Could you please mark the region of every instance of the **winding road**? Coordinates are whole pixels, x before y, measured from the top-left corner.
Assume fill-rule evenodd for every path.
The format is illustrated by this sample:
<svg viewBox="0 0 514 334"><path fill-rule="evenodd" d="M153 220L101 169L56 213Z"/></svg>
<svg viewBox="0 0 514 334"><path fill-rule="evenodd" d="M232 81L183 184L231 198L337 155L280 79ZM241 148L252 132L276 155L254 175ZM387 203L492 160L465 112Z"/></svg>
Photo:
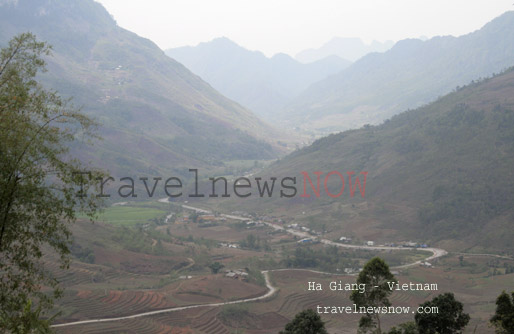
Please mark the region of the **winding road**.
<svg viewBox="0 0 514 334"><path fill-rule="evenodd" d="M86 320L57 324L50 326L53 328L65 327L79 325L108 322L126 320L165 313L185 310L194 308L209 307L215 307L233 304L251 302L265 299L275 294L277 288L272 285L270 280L269 273L275 271L285 271L289 270L307 271L321 274L342 276L355 275L357 274L338 274L306 269L293 269L287 268L285 269L278 269L262 271L268 291L264 295L256 297L224 302L183 306L139 313L127 316L95 319ZM407 250L406 248L400 247L378 246L353 245L337 243L326 239L320 239L321 243L337 247L358 249L381 250ZM276 230L281 230L296 236L303 238L312 237L312 236L304 232L288 228L268 222L263 222L268 226ZM447 254L447 251L437 248L422 248L423 251L432 252L431 256L424 260L427 261L441 257ZM187 205L182 205L183 208L195 211L201 213L212 213L211 211ZM250 220L250 218L232 215L221 214L221 216L231 219L245 221ZM417 260L416 262L390 268L400 269L418 265L422 262ZM159 199L159 202L164 203L168 202L168 198Z"/></svg>

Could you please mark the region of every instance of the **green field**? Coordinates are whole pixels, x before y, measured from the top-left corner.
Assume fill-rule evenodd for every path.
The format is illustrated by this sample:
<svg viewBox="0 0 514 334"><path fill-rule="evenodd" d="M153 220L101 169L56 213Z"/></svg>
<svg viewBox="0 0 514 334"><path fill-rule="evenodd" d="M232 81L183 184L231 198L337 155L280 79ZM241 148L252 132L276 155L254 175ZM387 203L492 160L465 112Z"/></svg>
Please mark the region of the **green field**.
<svg viewBox="0 0 514 334"><path fill-rule="evenodd" d="M127 206L118 206L114 207L110 207L103 210L95 221L108 223L120 226L134 226L140 223L144 223L151 219L162 217L168 213L166 211L154 208L141 207ZM83 218L82 215L78 217Z"/></svg>

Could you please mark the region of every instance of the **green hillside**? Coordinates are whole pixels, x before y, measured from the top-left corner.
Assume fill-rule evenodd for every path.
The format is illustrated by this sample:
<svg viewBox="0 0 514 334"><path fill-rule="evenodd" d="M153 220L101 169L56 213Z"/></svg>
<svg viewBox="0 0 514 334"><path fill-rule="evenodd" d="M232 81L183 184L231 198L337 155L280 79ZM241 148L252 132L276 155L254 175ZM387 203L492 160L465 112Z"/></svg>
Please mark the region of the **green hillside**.
<svg viewBox="0 0 514 334"><path fill-rule="evenodd" d="M298 221L327 226L334 238L344 235L353 235L362 239L389 242L409 239L440 245L452 250L483 249L512 252L514 232L512 225L514 216L514 68L500 75L468 86L446 96L429 105L396 116L379 126L369 126L325 137L277 162L264 172L264 176L297 176L298 195L293 199L276 198L272 201L243 201L248 211L267 209L267 213L280 214L287 212ZM358 193L351 199L348 182L342 197L299 198L304 189L301 171L308 171L315 181L314 171L321 171L325 174L335 169L346 176L346 171L368 172L364 199ZM331 177L329 187L335 195L341 184L337 177Z"/></svg>
<svg viewBox="0 0 514 334"><path fill-rule="evenodd" d="M12 36L21 32L30 31L54 47L53 57L48 59L48 72L41 77L44 84L59 91L64 96L74 96L73 102L101 124L99 132L104 139L93 148L86 145L74 148L73 152L85 161L91 161L95 166L109 169L114 174L155 173L161 171L182 170L191 166L208 166L219 165L223 160L244 159L270 159L281 153L277 148L277 132L254 116L251 112L223 96L180 64L167 56L154 43L119 27L106 10L99 4L91 0L57 1L21 1L0 3L0 45L5 45Z"/></svg>
<svg viewBox="0 0 514 334"><path fill-rule="evenodd" d="M410 39L400 41L387 52L370 54L357 61L346 69L326 79L314 84L305 91L280 114L284 120L294 120L294 125L307 129L325 132L332 132L361 127L366 124L378 124L384 120L409 108L415 108L433 101L439 97L448 93L456 87L464 85L481 77L488 77L514 65L514 12L507 12L487 24L479 30L459 37L439 36L426 41Z"/></svg>

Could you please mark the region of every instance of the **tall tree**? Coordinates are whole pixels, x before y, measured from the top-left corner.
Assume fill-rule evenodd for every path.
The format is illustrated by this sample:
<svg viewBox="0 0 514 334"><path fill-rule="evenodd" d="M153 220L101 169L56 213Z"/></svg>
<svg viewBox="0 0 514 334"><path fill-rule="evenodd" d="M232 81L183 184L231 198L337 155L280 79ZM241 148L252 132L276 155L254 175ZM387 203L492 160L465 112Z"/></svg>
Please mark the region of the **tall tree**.
<svg viewBox="0 0 514 334"><path fill-rule="evenodd" d="M419 334L417 326L415 322L410 321L405 323L400 324L396 327L397 326L392 327L387 334Z"/></svg>
<svg viewBox="0 0 514 334"><path fill-rule="evenodd" d="M514 292L512 292L512 297L508 295L504 290L498 297L496 301L496 310L494 315L491 319L491 324L496 328L496 333L501 334L509 334L514 333Z"/></svg>
<svg viewBox="0 0 514 334"><path fill-rule="evenodd" d="M86 175L81 174L79 162L67 157L67 145L79 135L90 139L94 137L94 123L64 100L54 91L45 90L36 80L37 73L45 69L44 57L50 55L51 47L45 43L37 41L35 35L24 33L13 38L0 53L0 271L0 333L31 333L37 329L41 332L49 331L49 321L44 321L40 318L46 316L54 298L59 296L61 291L56 280L45 270L42 259L44 251L50 250L59 257L61 267L66 268L69 264L70 223L76 219L76 210L81 210L93 218L98 204L95 197L87 192L98 175L95 171ZM49 294L41 292L41 286L49 287L53 293ZM82 186L83 192L77 196L77 190Z"/></svg>
<svg viewBox="0 0 514 334"><path fill-rule="evenodd" d="M285 326L285 330L280 332L280 334L328 334L325 328L325 325L320 316L315 311L311 309L307 309L296 314L294 318Z"/></svg>
<svg viewBox="0 0 514 334"><path fill-rule="evenodd" d="M423 308L437 308L437 312L423 313L416 313L415 320L420 334L460 334L470 320L470 316L463 312L463 304L456 300L453 293L445 293L434 297L431 301L427 301L419 306Z"/></svg>
<svg viewBox="0 0 514 334"><path fill-rule="evenodd" d="M357 290L353 291L350 298L358 307L386 307L391 305L388 297L392 292L389 286L388 282L398 282L383 259L376 257L366 263L363 269L359 274L357 280L357 284L365 284L365 290L363 293ZM378 311L365 314L359 321L359 331L364 332L373 331L378 334L382 334L380 318Z"/></svg>

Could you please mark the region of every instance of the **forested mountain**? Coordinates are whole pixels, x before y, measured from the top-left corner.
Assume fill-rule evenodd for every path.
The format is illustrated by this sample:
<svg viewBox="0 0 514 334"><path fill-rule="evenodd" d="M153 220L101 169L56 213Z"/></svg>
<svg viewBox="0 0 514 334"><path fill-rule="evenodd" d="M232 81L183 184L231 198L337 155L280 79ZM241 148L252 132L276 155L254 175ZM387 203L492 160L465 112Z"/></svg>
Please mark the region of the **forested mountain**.
<svg viewBox="0 0 514 334"><path fill-rule="evenodd" d="M179 63L165 55L154 43L118 26L109 13L98 3L90 0L57 1L43 0L0 1L0 44L5 45L11 37L19 33L29 31L35 33L39 40L53 44L53 56L48 58L48 72L40 77L44 84L59 91L65 97L72 96L74 105L82 106L83 111L98 120L101 125L99 131L104 140L92 147L74 148L74 153L98 166L120 173L153 173L157 170L183 169L192 165L207 167L217 164L222 160L271 158L277 155L277 133L246 109L223 96Z"/></svg>
<svg viewBox="0 0 514 334"><path fill-rule="evenodd" d="M277 176L297 176L299 193L303 191L303 178L299 171L308 171L315 182L314 171L323 171L321 186L327 173L335 169L345 175L346 183L343 196L337 198L323 197L303 199L298 196L293 200L279 199L272 202L279 212L287 207L292 212L307 212L305 219L324 223L334 232L333 237L353 233L366 240L394 241L403 238L443 245L447 249L462 250L474 247L475 252L485 248L500 251L513 250L514 182L514 68L494 77L471 84L426 106L399 114L379 126L369 126L325 137L279 161L262 174ZM364 199L357 190L355 197L350 197L347 171L368 172ZM332 194L337 194L342 183L334 174L327 183Z"/></svg>
<svg viewBox="0 0 514 334"><path fill-rule="evenodd" d="M166 50L167 54L180 62L226 96L233 99L265 118L273 119L278 111L293 98L311 84L339 71L347 67L351 63L336 56L330 56L309 64L303 64L284 54L278 54L269 59L259 51L250 51L225 38L218 38L206 43L201 43L194 47L184 47Z"/></svg>
<svg viewBox="0 0 514 334"><path fill-rule="evenodd" d="M411 39L398 42L393 48L386 52L369 54L339 73L313 85L299 96L281 115L286 120L291 120L305 128L326 131L334 131L360 127L365 124L376 124L408 108L414 108L430 102L458 87L481 77L487 77L514 65L514 12L508 12L488 23L480 30L458 37L435 37L426 41Z"/></svg>

